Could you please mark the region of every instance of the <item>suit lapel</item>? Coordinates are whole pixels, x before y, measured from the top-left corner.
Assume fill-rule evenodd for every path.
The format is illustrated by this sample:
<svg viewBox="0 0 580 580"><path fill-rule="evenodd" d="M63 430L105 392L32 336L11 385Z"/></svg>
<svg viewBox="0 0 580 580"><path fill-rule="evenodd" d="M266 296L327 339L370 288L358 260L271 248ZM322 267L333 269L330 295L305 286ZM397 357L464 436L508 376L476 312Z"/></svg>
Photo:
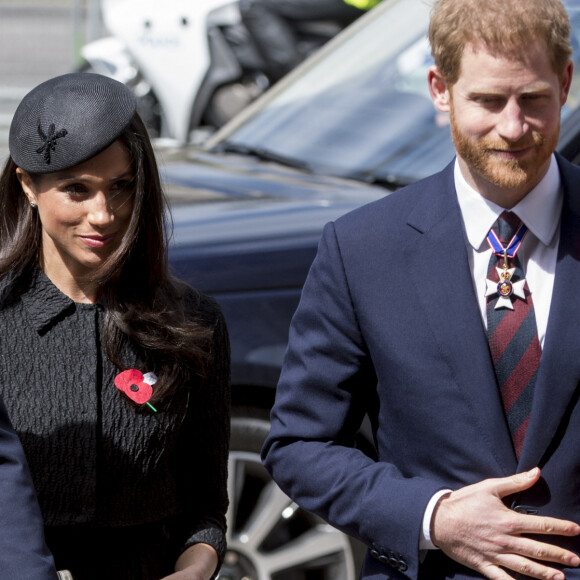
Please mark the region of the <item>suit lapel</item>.
<svg viewBox="0 0 580 580"><path fill-rule="evenodd" d="M456 197L452 163L445 171L434 178L408 219L408 226L420 234L411 237L411 242L405 245L405 258L410 277L414 282L413 287L417 289L416 302L422 307L425 323L429 325L437 338L439 350L452 369L456 385L463 395L466 407L457 411L471 413L482 439L487 442L490 450L503 473L510 474L515 471L516 461L497 386L484 328L478 306L469 265L461 213Z"/></svg>
<svg viewBox="0 0 580 580"><path fill-rule="evenodd" d="M557 445L560 427L564 425L572 398L576 391L580 377L580 360L578 338L578 328L580 324L580 206L576 192L580 186L580 178L577 170L559 159L564 195L564 204L560 232L560 238L554 284L547 331L539 369L530 421L522 453L519 469L524 470L537 465L543 465L549 457L552 441Z"/></svg>
<svg viewBox="0 0 580 580"><path fill-rule="evenodd" d="M429 325L437 339L441 353L453 370L457 386L466 400L466 407L505 475L516 472L516 460L505 420L484 330L469 268L461 215L456 196L452 165L425 185L425 193L408 218L408 225L419 235L411 236L404 249L404 257L412 287L416 288L416 303L423 309L425 324ZM577 329L580 324L580 200L574 193L580 187L580 175L578 169L559 159L564 195L564 200L556 271L548 325L537 381L531 417L518 471L522 471L545 463L556 444L580 380L580 361Z"/></svg>

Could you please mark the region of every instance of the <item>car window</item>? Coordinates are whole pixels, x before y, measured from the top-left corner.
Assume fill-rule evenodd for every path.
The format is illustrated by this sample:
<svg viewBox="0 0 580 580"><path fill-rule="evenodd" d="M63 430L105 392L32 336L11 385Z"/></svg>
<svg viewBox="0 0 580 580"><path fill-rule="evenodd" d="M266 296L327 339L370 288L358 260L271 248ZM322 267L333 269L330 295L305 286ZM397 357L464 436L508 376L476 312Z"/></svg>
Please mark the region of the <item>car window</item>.
<svg viewBox="0 0 580 580"><path fill-rule="evenodd" d="M312 65L303 67L300 74L272 98L265 100L262 108L225 139L229 142L251 149L266 150L282 157L302 162L316 172L357 178L366 180L405 183L427 176L442 168L454 155L447 116L436 111L429 96L426 73L432 61L426 35L431 3L424 0L400 0L385 3L372 11L358 30ZM580 103L580 39L580 1L566 1L573 25L574 57L577 65L569 100L563 111L564 120Z"/></svg>

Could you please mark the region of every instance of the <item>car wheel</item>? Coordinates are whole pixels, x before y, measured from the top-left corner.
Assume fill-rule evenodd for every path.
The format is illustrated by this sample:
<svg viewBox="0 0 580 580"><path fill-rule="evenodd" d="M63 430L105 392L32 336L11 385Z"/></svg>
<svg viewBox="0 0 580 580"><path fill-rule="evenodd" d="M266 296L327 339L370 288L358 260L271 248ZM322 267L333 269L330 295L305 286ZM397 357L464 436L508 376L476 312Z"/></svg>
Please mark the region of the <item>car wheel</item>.
<svg viewBox="0 0 580 580"><path fill-rule="evenodd" d="M220 580L354 580L358 577L357 568L362 546L314 515L302 509L280 490L270 477L260 460L260 449L269 430L269 423L266 419L247 417L233 417L229 466L228 490L230 499L230 508L227 515L228 523L228 550L219 576Z"/></svg>

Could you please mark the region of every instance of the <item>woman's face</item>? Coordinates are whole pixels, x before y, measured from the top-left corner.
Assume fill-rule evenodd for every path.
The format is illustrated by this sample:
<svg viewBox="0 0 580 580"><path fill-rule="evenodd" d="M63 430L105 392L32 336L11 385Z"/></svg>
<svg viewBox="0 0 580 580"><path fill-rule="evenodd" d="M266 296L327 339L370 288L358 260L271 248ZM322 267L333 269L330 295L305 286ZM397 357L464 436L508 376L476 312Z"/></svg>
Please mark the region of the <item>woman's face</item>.
<svg viewBox="0 0 580 580"><path fill-rule="evenodd" d="M24 171L17 169L18 176L29 201L36 204L42 228L42 260L41 265L47 276L53 280L71 276L77 281L96 269L118 248L130 221L134 200L133 169L128 152L120 142L116 141L101 153L87 161L69 169L41 176L39 181L33 183Z"/></svg>

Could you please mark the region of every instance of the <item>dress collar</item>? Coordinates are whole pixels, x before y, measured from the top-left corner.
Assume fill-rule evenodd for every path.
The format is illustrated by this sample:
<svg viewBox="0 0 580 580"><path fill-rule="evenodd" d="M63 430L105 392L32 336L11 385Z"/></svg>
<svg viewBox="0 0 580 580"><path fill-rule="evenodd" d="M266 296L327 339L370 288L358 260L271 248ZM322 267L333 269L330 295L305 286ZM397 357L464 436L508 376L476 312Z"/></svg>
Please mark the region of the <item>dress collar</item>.
<svg viewBox="0 0 580 580"><path fill-rule="evenodd" d="M22 301L32 325L40 333L45 332L69 311L74 310L74 302L56 287L39 267L35 267L32 271L29 280L28 290L22 294Z"/></svg>
<svg viewBox="0 0 580 580"><path fill-rule="evenodd" d="M549 245L555 234L559 223L563 202L563 196L560 175L555 156L552 155L550 165L546 174L537 186L533 189L511 210L523 221L531 232L545 245ZM484 243L488 233L492 226L504 209L496 204L484 198L468 184L462 174L457 159L454 168L455 186L469 244L478 251Z"/></svg>
<svg viewBox="0 0 580 580"><path fill-rule="evenodd" d="M10 273L0 281L0 290L1 302L6 305L20 299L26 312L31 325L39 334L43 334L67 316L79 309L102 309L100 304L77 304L70 298L63 293L55 286L37 264L28 267L24 273L15 281Z"/></svg>

